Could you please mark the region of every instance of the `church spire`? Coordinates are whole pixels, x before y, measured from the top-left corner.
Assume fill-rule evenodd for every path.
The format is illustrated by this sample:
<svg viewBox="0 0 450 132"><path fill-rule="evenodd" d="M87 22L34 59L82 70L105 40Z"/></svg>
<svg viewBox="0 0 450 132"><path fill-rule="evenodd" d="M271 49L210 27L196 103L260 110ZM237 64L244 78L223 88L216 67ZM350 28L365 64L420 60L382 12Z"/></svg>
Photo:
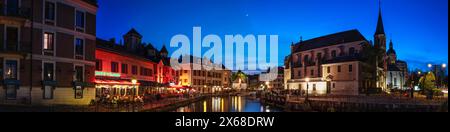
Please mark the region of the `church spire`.
<svg viewBox="0 0 450 132"><path fill-rule="evenodd" d="M382 16L381 4L381 0L379 0L379 14L378 19L377 26L376 30L375 35L384 34L385 34L383 21Z"/></svg>
<svg viewBox="0 0 450 132"><path fill-rule="evenodd" d="M391 38L390 41L389 48L391 49L395 49L393 47L393 43Z"/></svg>

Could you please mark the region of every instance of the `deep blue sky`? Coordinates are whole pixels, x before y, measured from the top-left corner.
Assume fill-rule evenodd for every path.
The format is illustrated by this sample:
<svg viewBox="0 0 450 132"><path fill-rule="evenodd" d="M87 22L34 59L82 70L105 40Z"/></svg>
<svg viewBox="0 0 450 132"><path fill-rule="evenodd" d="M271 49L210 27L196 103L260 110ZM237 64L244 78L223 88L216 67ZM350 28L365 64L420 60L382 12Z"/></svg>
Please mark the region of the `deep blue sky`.
<svg viewBox="0 0 450 132"><path fill-rule="evenodd" d="M191 35L193 26L202 26L202 35L211 34L216 34L221 36L238 34L273 35L279 35L279 43L280 47L279 64L282 65L285 56L289 54L289 47L292 42L298 42L301 35L305 40L337 32L353 29L359 29L367 39L372 40L376 25L378 12L378 0L99 0L99 5L97 31L98 37L105 39L115 37L118 41L131 28L136 28L144 37L144 41L152 43L156 48L161 48L164 43L168 45L173 35L180 34ZM439 64L448 63L448 0L383 0L381 4L386 33L389 39L393 39L395 49L399 59L407 61L411 69L419 68L426 69L426 63L433 63Z"/></svg>

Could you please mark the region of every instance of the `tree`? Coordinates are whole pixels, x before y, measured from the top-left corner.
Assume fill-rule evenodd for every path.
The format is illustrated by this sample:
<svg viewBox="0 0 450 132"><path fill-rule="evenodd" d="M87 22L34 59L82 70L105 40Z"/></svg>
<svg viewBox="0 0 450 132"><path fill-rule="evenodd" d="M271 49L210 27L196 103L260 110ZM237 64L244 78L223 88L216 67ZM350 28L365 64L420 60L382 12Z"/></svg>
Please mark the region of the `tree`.
<svg viewBox="0 0 450 132"><path fill-rule="evenodd" d="M372 73L369 75L371 76L367 78L370 80L376 80L377 82L380 81L380 77L378 76L378 72L377 68L380 67L380 63L382 63L385 52L385 51L382 50L375 47L369 43L362 43L362 51L359 53L362 53L361 56L362 61L369 65L369 67L362 69ZM368 96L369 94L369 90L368 87L365 91ZM371 86L369 87L374 88L376 87L374 85L376 82Z"/></svg>
<svg viewBox="0 0 450 132"><path fill-rule="evenodd" d="M436 86L436 82L435 84L436 79L434 74L431 72L429 72L429 73L420 78L419 83L420 88L422 88L425 93L427 97L427 99L433 99L433 95L434 89Z"/></svg>

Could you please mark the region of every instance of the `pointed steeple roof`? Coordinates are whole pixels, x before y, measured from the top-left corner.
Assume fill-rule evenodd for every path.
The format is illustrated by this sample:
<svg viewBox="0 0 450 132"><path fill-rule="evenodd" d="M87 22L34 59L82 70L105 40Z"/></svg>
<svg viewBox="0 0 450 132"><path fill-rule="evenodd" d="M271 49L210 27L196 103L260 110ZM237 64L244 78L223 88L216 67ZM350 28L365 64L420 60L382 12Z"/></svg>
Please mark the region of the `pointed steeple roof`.
<svg viewBox="0 0 450 132"><path fill-rule="evenodd" d="M167 49L166 48L164 44L162 48L160 51L162 53L168 53Z"/></svg>
<svg viewBox="0 0 450 132"><path fill-rule="evenodd" d="M391 39L389 44L389 48L387 53L388 55L391 54L396 54L396 51L394 49L392 39Z"/></svg>
<svg viewBox="0 0 450 132"><path fill-rule="evenodd" d="M379 14L378 19L377 26L376 30L375 35L384 34L385 34L383 21L382 17L381 4L381 0L380 1Z"/></svg>
<svg viewBox="0 0 450 132"><path fill-rule="evenodd" d="M125 34L125 36L132 35L136 35L142 38L142 35L136 31L137 30L133 28Z"/></svg>

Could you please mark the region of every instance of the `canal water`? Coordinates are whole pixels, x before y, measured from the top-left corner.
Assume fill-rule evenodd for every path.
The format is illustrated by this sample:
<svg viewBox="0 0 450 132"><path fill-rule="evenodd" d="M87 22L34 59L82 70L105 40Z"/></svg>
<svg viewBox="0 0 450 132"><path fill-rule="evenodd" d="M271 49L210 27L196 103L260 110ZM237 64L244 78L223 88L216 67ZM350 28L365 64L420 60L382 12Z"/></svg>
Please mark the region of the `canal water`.
<svg viewBox="0 0 450 132"><path fill-rule="evenodd" d="M281 112L281 110L267 105L263 105L260 101L261 100L249 97L241 96L228 96L226 97L211 97L207 99L197 102L188 105L183 107L178 108L175 112Z"/></svg>

